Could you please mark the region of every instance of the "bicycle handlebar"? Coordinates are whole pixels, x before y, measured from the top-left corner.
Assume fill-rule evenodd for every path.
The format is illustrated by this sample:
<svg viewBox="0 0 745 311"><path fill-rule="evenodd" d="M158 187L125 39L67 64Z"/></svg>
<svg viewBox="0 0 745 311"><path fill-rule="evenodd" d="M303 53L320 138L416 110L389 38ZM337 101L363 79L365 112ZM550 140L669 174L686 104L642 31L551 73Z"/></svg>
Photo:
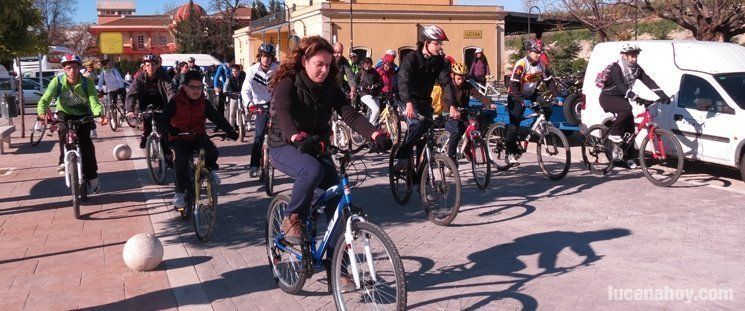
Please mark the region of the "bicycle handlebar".
<svg viewBox="0 0 745 311"><path fill-rule="evenodd" d="M345 150L333 145L329 145L327 149L328 150L327 154L332 155L334 154L353 155L365 149L369 149L368 143L364 143L366 144L363 144L357 148L352 150Z"/></svg>

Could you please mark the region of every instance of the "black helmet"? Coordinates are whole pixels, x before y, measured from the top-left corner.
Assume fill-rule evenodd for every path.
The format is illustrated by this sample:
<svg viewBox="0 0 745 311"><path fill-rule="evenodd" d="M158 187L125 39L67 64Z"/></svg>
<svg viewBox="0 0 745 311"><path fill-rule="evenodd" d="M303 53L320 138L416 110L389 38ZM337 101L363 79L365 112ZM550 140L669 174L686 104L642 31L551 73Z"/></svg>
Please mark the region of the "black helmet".
<svg viewBox="0 0 745 311"><path fill-rule="evenodd" d="M143 57L142 62L153 62L157 64L161 63L160 62L160 57L157 56L153 54L148 54L144 56Z"/></svg>
<svg viewBox="0 0 745 311"><path fill-rule="evenodd" d="M259 48L258 50L261 54L262 53L274 56L276 55L276 50L273 44L271 43L262 43Z"/></svg>

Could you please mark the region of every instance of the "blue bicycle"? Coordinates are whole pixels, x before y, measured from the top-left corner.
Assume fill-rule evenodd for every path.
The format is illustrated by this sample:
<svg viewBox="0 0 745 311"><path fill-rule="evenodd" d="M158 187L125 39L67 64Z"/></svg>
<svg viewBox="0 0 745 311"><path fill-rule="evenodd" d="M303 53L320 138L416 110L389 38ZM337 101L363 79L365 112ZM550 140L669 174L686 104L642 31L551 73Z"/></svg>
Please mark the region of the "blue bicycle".
<svg viewBox="0 0 745 311"><path fill-rule="evenodd" d="M341 154L339 167L341 183L326 190L317 189L318 197L314 199L308 218L304 223L302 230L305 242L299 245L300 249L284 241L284 233L280 227L290 198L285 195L278 195L270 204L267 217L266 238L268 260L275 280L283 291L292 294L300 292L306 280L316 272L325 270L329 281L329 289L332 293L338 310L402 310L406 308L407 295L402 262L395 246L389 236L378 226L367 221L364 211L352 203L351 191L346 170L347 165L351 162L351 156L366 148L366 144L350 151L328 146L331 154ZM317 217L323 213L327 204L341 198L330 220L321 240L317 240ZM326 255L332 232L338 222L343 223L343 232L336 241L332 258Z"/></svg>

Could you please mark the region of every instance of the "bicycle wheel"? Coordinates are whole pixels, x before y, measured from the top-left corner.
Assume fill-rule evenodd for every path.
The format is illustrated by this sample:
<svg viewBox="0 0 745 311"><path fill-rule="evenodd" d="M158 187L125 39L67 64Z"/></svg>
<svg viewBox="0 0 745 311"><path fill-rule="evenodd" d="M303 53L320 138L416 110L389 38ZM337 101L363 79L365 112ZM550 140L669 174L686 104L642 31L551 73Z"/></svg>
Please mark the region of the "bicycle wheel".
<svg viewBox="0 0 745 311"><path fill-rule="evenodd" d="M118 116L118 112L116 108L115 107L111 107L109 110L110 117L109 118L109 125L112 131L116 131L118 127L117 120L119 119Z"/></svg>
<svg viewBox="0 0 745 311"><path fill-rule="evenodd" d="M268 153L268 147L265 147L263 151L263 166L262 170L265 172L264 183L265 188L265 192L269 197L273 197L275 194L273 191L274 169L271 163L271 159Z"/></svg>
<svg viewBox="0 0 745 311"><path fill-rule="evenodd" d="M401 128L400 119L397 112L395 108L389 106L387 116L383 125L385 130L390 133L393 145L398 145L401 140Z"/></svg>
<svg viewBox="0 0 745 311"><path fill-rule="evenodd" d="M407 295L403 265L399 254L393 242L387 234L378 226L367 222L355 222L352 226L352 236L354 240L347 245L343 235L338 238L332 260L331 273L332 290L337 309L342 310L405 310L407 302ZM356 290L345 290L342 280L351 281ZM353 274L355 269L360 286L356 287ZM351 263L353 257L355 265Z"/></svg>
<svg viewBox="0 0 745 311"><path fill-rule="evenodd" d="M536 144L537 158L540 167L543 173L551 180L559 180L565 177L569 169L571 159L569 143L562 131L552 126L548 126L543 133Z"/></svg>
<svg viewBox="0 0 745 311"><path fill-rule="evenodd" d="M645 137L640 145L639 160L642 171L645 177L656 186L669 186L676 182L682 173L684 162L683 152L680 143L672 133L666 130L660 129L655 129L651 146L646 146L650 141L649 136Z"/></svg>
<svg viewBox="0 0 745 311"><path fill-rule="evenodd" d="M590 127L585 135L582 146L582 154L583 162L592 173L605 175L613 168L614 164L613 158L611 152L614 148L613 144L607 137L608 128L601 124L597 124Z"/></svg>
<svg viewBox="0 0 745 311"><path fill-rule="evenodd" d="M430 221L438 225L445 226L449 225L455 218L458 214L461 202L461 181L456 167L453 161L445 155L437 154L432 159L432 163L425 164L420 183L420 196L426 213ZM431 166L434 174L430 176L429 166ZM448 176L448 169L453 172L452 177Z"/></svg>
<svg viewBox="0 0 745 311"><path fill-rule="evenodd" d="M151 178L155 184L161 185L165 183L166 165L163 151L162 147L160 143L160 138L154 135L150 135L147 139L146 146L146 157L148 168Z"/></svg>
<svg viewBox="0 0 745 311"><path fill-rule="evenodd" d="M509 169L510 165L507 161L506 136L507 130L505 125L500 123L494 123L488 129L486 135L486 141L489 158L495 165L497 169L501 171Z"/></svg>
<svg viewBox="0 0 745 311"><path fill-rule="evenodd" d="M395 201L399 204L404 205L410 200L413 188L413 175L412 171L414 166L411 157L409 161L408 169L402 171L398 170L395 170L395 164L396 160L395 156L400 146L400 145L391 151L389 158L389 183Z"/></svg>
<svg viewBox="0 0 745 311"><path fill-rule="evenodd" d="M135 128L139 129L139 122L137 118L138 117L129 117L124 114L126 123L128 124L130 128Z"/></svg>
<svg viewBox="0 0 745 311"><path fill-rule="evenodd" d="M42 139L47 128L47 124L43 122L45 121L40 120L36 120L30 134L30 142L31 146L36 146L39 144Z"/></svg>
<svg viewBox="0 0 745 311"><path fill-rule="evenodd" d="M238 111L236 121L238 125L239 134L240 140L241 142L245 142L246 134L247 134L245 122L244 123L243 111L242 109L238 109Z"/></svg>
<svg viewBox="0 0 745 311"><path fill-rule="evenodd" d="M486 189L490 181L491 171L491 161L489 158L487 149L483 141L473 141L471 151L471 166L474 179L478 188L482 189Z"/></svg>
<svg viewBox="0 0 745 311"><path fill-rule="evenodd" d="M298 293L302 288L306 280L306 276L303 270L303 265L301 261L295 254L283 250L276 246L275 242L282 233L282 221L285 215L285 210L290 201L288 196L282 195L278 195L270 204L267 215L266 232L265 230L267 256L274 280L276 281L281 290L287 293L294 294ZM285 249L292 249L300 255L301 251L286 244Z"/></svg>
<svg viewBox="0 0 745 311"><path fill-rule="evenodd" d="M197 192L195 196L194 213L194 219L193 217L195 233L200 241L208 241L213 234L216 221L216 211L218 203L217 188L210 176L209 172L205 168L200 175L200 179L198 183Z"/></svg>
<svg viewBox="0 0 745 311"><path fill-rule="evenodd" d="M66 169L69 176L69 181L70 185L69 187L71 191L74 216L77 219L81 219L80 209L81 197L80 190L81 192L78 172L77 167L78 156L72 155L68 161L68 164Z"/></svg>

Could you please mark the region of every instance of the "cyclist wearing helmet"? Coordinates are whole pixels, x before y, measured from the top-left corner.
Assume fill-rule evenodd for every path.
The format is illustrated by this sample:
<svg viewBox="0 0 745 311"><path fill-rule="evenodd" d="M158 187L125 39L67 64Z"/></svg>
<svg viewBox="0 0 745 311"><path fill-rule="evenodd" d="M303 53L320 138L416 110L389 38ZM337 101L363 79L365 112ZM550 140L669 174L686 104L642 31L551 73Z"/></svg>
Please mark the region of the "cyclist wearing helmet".
<svg viewBox="0 0 745 311"><path fill-rule="evenodd" d="M255 124L255 132L250 161L250 177L257 177L259 164L262 157L262 147L267 123L269 119L269 107L272 95L269 89L269 82L278 68L279 64L276 60L276 50L273 44L269 43L264 43L260 46L256 57L257 63L248 68L241 92L243 99L245 105L253 106L254 105L264 106L260 113L256 115Z"/></svg>
<svg viewBox="0 0 745 311"><path fill-rule="evenodd" d="M510 77L508 89L508 109L510 123L508 124L506 139L508 156L506 161L512 165L519 164L518 160L519 150L517 144L517 137L518 131L525 109L525 100L536 101L538 97L537 87L543 82L547 83L549 90L556 94L558 93L552 76L549 70L543 66L540 60L540 56L543 52L543 44L537 40L529 40L525 45L527 56L519 60L514 64L512 73Z"/></svg>
<svg viewBox="0 0 745 311"><path fill-rule="evenodd" d="M625 134L633 131L634 125L632 110L629 100L634 100L638 99L638 95L631 90L636 80L640 80L657 95L659 96L661 102L669 103L670 99L650 77L645 72L638 64L637 60L641 50L637 45L629 43L622 45L620 53L621 57L618 61L611 64L607 79L599 97L599 102L604 111L617 114L610 128L608 138L615 143L621 143ZM636 163L632 160L627 160L627 165L631 168L636 168Z"/></svg>
<svg viewBox="0 0 745 311"><path fill-rule="evenodd" d="M450 74L450 65L441 54L442 42L449 40L442 29L434 25L424 26L420 39L417 43L417 50L406 55L401 61L398 77L399 94L401 102L405 104L405 115L409 121L409 125L405 139L396 154L396 169L404 169L408 164L407 160L411 154L413 146L432 124L433 107L431 94L436 82L443 88L443 101L448 105L453 103L453 90ZM419 115L424 117L421 121Z"/></svg>
<svg viewBox="0 0 745 311"><path fill-rule="evenodd" d="M44 119L51 100L57 98L56 115L63 124L68 120L78 120L88 115L101 116L100 124L105 125L108 121L103 115L104 108L98 99L95 85L91 79L83 77L79 70L82 64L82 60L78 55L66 54L61 57L61 63L64 73L51 80L37 106L37 114L40 119ZM77 127L77 135L82 159L83 177L87 182L89 193L99 193L99 185L97 175L97 163L94 146L90 136L91 130L95 128L95 124L85 124ZM62 125L59 129L60 152L58 172L64 171L64 155L63 147L65 142L67 130Z"/></svg>
<svg viewBox="0 0 745 311"><path fill-rule="evenodd" d="M160 69L159 57L152 54L148 54L143 57L143 71L138 75L136 75L129 89L126 99L127 107L127 115L131 117L135 116L135 107L139 104L139 112L146 110L148 106L152 106L156 109L162 109L171 99L175 94L175 90L166 72ZM168 137L168 125L165 119L158 117L156 121L157 130L164 135L161 143L164 150L169 150L167 145ZM152 115L142 120L144 128L140 141L139 148L144 149L146 145L147 138L153 130L151 121ZM170 164L170 156L167 152L166 159Z"/></svg>
<svg viewBox="0 0 745 311"><path fill-rule="evenodd" d="M353 74L355 75L359 72L360 66L359 57L356 53L352 52L350 53L349 54L349 63Z"/></svg>
<svg viewBox="0 0 745 311"><path fill-rule="evenodd" d="M445 105L444 109L450 113L444 129L450 133L450 138L448 142L448 155L454 162L457 167L458 163L456 157L457 147L459 140L466 130L466 120L463 120L462 116L458 109L468 107L471 96L480 101L483 108L491 107L495 108L490 99L477 91L471 84L466 82L466 76L468 72L465 65L461 63L455 63L451 69L451 76L455 90L453 105ZM487 123L481 121L481 126L485 126Z"/></svg>

